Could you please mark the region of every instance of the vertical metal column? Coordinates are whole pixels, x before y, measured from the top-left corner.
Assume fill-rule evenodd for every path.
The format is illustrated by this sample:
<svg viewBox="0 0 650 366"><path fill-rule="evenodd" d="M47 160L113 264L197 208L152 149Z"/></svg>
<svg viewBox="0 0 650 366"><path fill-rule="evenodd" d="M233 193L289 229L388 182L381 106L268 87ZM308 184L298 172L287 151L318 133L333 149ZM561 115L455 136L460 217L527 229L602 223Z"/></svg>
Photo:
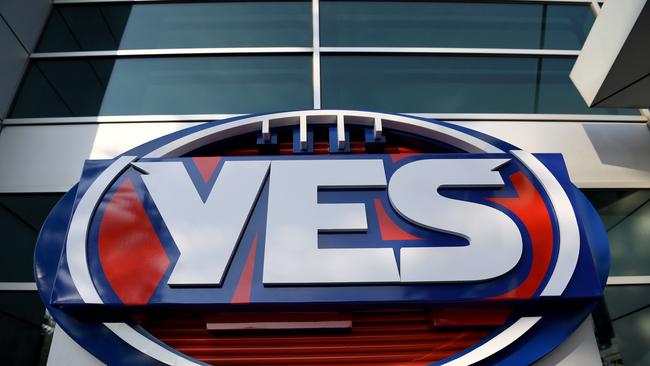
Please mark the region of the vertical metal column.
<svg viewBox="0 0 650 366"><path fill-rule="evenodd" d="M313 51L313 78L312 82L313 88L313 109L321 109L321 100L320 77L321 79L320 70L320 49L319 20L319 0L312 0L312 27L313 41L312 45Z"/></svg>

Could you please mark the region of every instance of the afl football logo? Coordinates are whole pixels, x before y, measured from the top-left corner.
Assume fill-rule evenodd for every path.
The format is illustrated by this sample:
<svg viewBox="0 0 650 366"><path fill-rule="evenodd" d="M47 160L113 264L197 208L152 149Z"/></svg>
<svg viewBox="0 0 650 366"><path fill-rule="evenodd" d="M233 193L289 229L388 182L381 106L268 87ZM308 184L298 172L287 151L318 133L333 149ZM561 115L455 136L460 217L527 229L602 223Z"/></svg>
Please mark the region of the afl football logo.
<svg viewBox="0 0 650 366"><path fill-rule="evenodd" d="M606 235L594 208L570 181L561 154L534 154L475 131L447 123L402 115L340 110L317 110L247 116L195 126L142 145L112 160L87 160L80 181L57 204L43 226L36 248L35 265L39 294L56 321L71 337L100 360L109 365L377 365L530 365L562 343L586 318L602 294L608 273L609 253Z"/></svg>

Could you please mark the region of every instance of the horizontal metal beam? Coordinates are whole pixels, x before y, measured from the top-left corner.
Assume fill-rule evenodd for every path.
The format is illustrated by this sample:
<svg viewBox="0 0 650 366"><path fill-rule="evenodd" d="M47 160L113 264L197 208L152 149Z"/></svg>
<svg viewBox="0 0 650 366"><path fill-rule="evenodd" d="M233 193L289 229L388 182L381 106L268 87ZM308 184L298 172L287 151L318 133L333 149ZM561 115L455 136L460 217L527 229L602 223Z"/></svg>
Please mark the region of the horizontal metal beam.
<svg viewBox="0 0 650 366"><path fill-rule="evenodd" d="M94 116L72 117L55 117L33 118L9 118L4 121L4 126L13 125L55 125L78 124L120 123L137 122L135 123L148 122L198 122L218 120L239 116L239 114L189 114L187 115L132 115L110 116Z"/></svg>
<svg viewBox="0 0 650 366"><path fill-rule="evenodd" d="M183 115L135 115L68 117L22 118L9 118L4 121L4 126L27 125L50 125L83 124L146 122L202 122L230 118L243 115L244 114L187 114ZM546 121L589 122L646 122L646 117L639 115L604 115L562 114L503 114L481 113L403 113L410 115L426 118L450 121Z"/></svg>
<svg viewBox="0 0 650 366"><path fill-rule="evenodd" d="M56 52L38 53L34 53L30 55L30 59L74 58L105 57L128 57L151 56L174 56L197 55L237 54L266 54L289 53L310 53L314 50L310 47L236 47L234 48L184 48L162 49L139 49L119 50L97 51Z"/></svg>
<svg viewBox="0 0 650 366"><path fill-rule="evenodd" d="M542 56L578 56L581 50L561 50L539 49L517 49L495 48L444 48L422 47L320 47L321 53L395 53L418 54L450 54L495 55L519 55Z"/></svg>
<svg viewBox="0 0 650 366"><path fill-rule="evenodd" d="M650 285L650 276L610 276L607 281L607 285L610 286L637 285Z"/></svg>
<svg viewBox="0 0 650 366"><path fill-rule="evenodd" d="M91 3L152 3L177 2L180 0L53 0L53 4L68 4ZM538 3L536 2L545 3L581 3L588 4L592 2L592 0L500 0L500 2L507 3ZM494 0L474 0L477 2L494 2ZM600 0L599 3L603 3L605 0ZM190 0L183 0L188 1Z"/></svg>
<svg viewBox="0 0 650 366"><path fill-rule="evenodd" d="M0 282L0 291L36 291L37 287L35 282Z"/></svg>
<svg viewBox="0 0 650 366"><path fill-rule="evenodd" d="M454 121L534 121L542 121L593 122L642 122L646 120L642 115L615 115L583 114L532 114L482 113L408 113L408 114L426 118Z"/></svg>
<svg viewBox="0 0 650 366"><path fill-rule="evenodd" d="M296 53L312 53L315 48L309 47L245 47L241 48L185 48L163 49L140 49L97 51L58 52L34 53L30 55L30 59L82 58L109 57L139 57L172 56L210 55L229 54L273 54ZM554 56L577 57L581 51L577 50L522 49L486 48L443 48L421 47L320 47L320 53L365 53L408 54L464 54L471 55Z"/></svg>

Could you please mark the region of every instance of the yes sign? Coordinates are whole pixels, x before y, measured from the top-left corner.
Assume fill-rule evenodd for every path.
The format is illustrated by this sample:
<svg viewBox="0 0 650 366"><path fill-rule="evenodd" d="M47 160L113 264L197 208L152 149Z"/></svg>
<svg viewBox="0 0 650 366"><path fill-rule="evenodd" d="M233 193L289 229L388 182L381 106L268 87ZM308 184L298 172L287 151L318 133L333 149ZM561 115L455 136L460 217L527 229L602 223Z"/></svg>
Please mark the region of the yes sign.
<svg viewBox="0 0 650 366"><path fill-rule="evenodd" d="M351 111L306 111L237 118L193 127L142 145L113 160L87 161L80 181L55 207L40 236L35 259L40 294L57 322L84 347L108 363L132 362L135 351L143 364L200 364L194 359L173 350L130 321L127 314L158 309L174 312L206 308L229 312L249 305L271 313L277 304L304 312L324 307L415 306L431 309L457 304L482 308L507 307L510 317L484 341L439 364L469 364L490 357L493 363L529 364L554 348L582 322L602 293L607 274L609 255L606 236L596 213L578 189L571 184L562 157L557 154L531 154L494 138L448 124L403 116ZM308 124L331 125L341 147L347 125L366 129L375 140L382 130L409 134L448 147L449 153L365 154L233 156L196 156L195 151L228 138L261 130L261 136L268 135L268 126L294 129L298 148L303 145ZM89 318L84 309L103 309ZM525 334L528 342L512 343Z"/></svg>
<svg viewBox="0 0 650 366"><path fill-rule="evenodd" d="M437 191L442 187L504 187L504 182L496 169L510 159L427 159L411 162L397 169L387 185L382 159L351 160L243 161L225 161L206 200L202 201L183 163L162 161L133 163L134 167L145 173L142 179L174 241L178 247L180 255L167 283L171 285L216 285L222 283L228 265L269 170L270 176L263 272L263 284L376 283L468 281L486 280L505 274L518 263L523 249L521 235L514 221L500 210L476 203L447 198ZM388 197L393 208L405 219L421 227L461 236L468 240L468 246L445 247L401 248L400 273L393 250L389 248L346 249L318 249L318 231L368 231L367 211L362 203L340 204L318 204L317 197L318 189L387 189ZM465 217L472 217L473 224L466 222ZM483 259L492 256L491 262Z"/></svg>

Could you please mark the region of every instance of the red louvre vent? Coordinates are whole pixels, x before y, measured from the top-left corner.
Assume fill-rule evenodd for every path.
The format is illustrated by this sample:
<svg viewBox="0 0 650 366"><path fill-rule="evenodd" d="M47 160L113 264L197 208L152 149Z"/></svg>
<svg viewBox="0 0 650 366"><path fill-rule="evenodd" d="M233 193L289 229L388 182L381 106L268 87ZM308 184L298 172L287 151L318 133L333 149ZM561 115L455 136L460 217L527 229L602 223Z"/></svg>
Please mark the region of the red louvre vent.
<svg viewBox="0 0 650 366"><path fill-rule="evenodd" d="M352 321L352 327L347 329L335 329L307 330L301 329L265 331L254 330L240 331L209 331L206 326L215 316L191 315L172 319L162 316L148 318L142 325L154 336L180 352L212 365L425 365L454 355L474 345L493 331L505 320L504 316L493 317L495 323L487 326L482 321L481 326L469 325L465 322L455 327L437 327L432 319L437 314L422 310L388 310L384 311L361 311L348 314Z"/></svg>
<svg viewBox="0 0 650 366"><path fill-rule="evenodd" d="M436 153L451 153L459 151L417 137L385 129L382 139L368 144L364 135L366 128L353 124L346 126L346 130L349 134L349 149L348 154L372 154L376 153L389 154ZM247 156L270 155L294 155L295 137L291 128L279 128L274 130L277 136L272 144L267 145L258 143L258 136L254 132L223 140L217 143L205 146L188 154L187 156ZM328 130L329 125L312 125L313 136L309 136L313 143L313 150L309 154L322 155L331 154Z"/></svg>

